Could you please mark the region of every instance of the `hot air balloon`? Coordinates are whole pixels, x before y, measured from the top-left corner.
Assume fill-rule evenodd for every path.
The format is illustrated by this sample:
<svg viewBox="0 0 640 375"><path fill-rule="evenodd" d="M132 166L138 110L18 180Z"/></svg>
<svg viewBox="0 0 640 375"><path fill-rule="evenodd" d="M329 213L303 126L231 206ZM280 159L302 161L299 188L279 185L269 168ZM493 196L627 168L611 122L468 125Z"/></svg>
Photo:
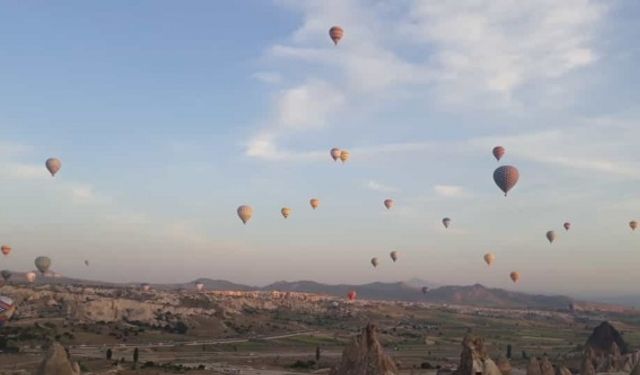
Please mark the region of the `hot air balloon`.
<svg viewBox="0 0 640 375"><path fill-rule="evenodd" d="M281 213L282 215L285 219L288 218L291 213L292 210L289 208L285 207L281 209Z"/></svg>
<svg viewBox="0 0 640 375"><path fill-rule="evenodd" d="M423 294L427 294L427 293L429 290L429 288L425 286L423 288L422 286L422 290L421 288Z"/></svg>
<svg viewBox="0 0 640 375"><path fill-rule="evenodd" d="M12 316L15 311L16 307L13 300L6 296L0 296L0 327L4 325Z"/></svg>
<svg viewBox="0 0 640 375"><path fill-rule="evenodd" d="M546 237L550 243L554 243L553 242L555 239L555 232L553 231L549 231L546 233Z"/></svg>
<svg viewBox="0 0 640 375"><path fill-rule="evenodd" d="M197 290L200 291L202 291L204 287L204 284L201 282L197 282L195 285Z"/></svg>
<svg viewBox="0 0 640 375"><path fill-rule="evenodd" d="M25 273L25 279L30 283L36 282L35 281L37 277L37 274L34 272L33 271Z"/></svg>
<svg viewBox="0 0 640 375"><path fill-rule="evenodd" d="M398 252L396 251L392 251L390 254L390 256L394 263L395 262L396 262L398 258Z"/></svg>
<svg viewBox="0 0 640 375"><path fill-rule="evenodd" d="M495 255L491 253L486 253L484 256L484 260L489 266L493 263L495 259Z"/></svg>
<svg viewBox="0 0 640 375"><path fill-rule="evenodd" d="M635 221L630 221L629 224L630 228L635 231L638 226L638 225L637 221L633 220Z"/></svg>
<svg viewBox="0 0 640 375"><path fill-rule="evenodd" d="M12 250L11 246L7 245L2 245L0 248L0 250L4 256L9 255Z"/></svg>
<svg viewBox="0 0 640 375"><path fill-rule="evenodd" d="M340 154L340 159L342 163L346 163L349 159L350 157L350 153L348 151L344 150L342 150Z"/></svg>
<svg viewBox="0 0 640 375"><path fill-rule="evenodd" d="M356 299L357 295L356 291L355 290L351 290L347 295L348 300L350 301L354 301Z"/></svg>
<svg viewBox="0 0 640 375"><path fill-rule="evenodd" d="M2 270L0 273L0 274L5 281L8 281L12 276L12 272L8 270Z"/></svg>
<svg viewBox="0 0 640 375"><path fill-rule="evenodd" d="M85 260L84 263L86 266L89 266L89 261L87 260Z"/></svg>
<svg viewBox="0 0 640 375"><path fill-rule="evenodd" d="M142 290L146 292L150 290L150 288L151 288L149 284L144 283L144 284L141 285Z"/></svg>
<svg viewBox="0 0 640 375"><path fill-rule="evenodd" d="M451 220L450 218L446 217L442 219L442 222L445 228L448 228L450 224Z"/></svg>
<svg viewBox="0 0 640 375"><path fill-rule="evenodd" d="M569 230L571 226L571 223L569 222L565 222L563 225L563 226L566 231L570 231Z"/></svg>
<svg viewBox="0 0 640 375"><path fill-rule="evenodd" d="M504 192L505 196L507 196L507 193L515 186L518 181L519 177L519 173L516 167L510 166L501 166L494 171L493 178L497 186Z"/></svg>
<svg viewBox="0 0 640 375"><path fill-rule="evenodd" d="M35 259L34 263L36 267L41 273L41 274L45 274L49 269L51 264L51 262L50 258L44 256L40 256Z"/></svg>
<svg viewBox="0 0 640 375"><path fill-rule="evenodd" d="M386 199L385 201L384 199L384 204L387 209L391 209L393 207L394 203L395 202L391 199Z"/></svg>
<svg viewBox="0 0 640 375"><path fill-rule="evenodd" d="M311 207L315 210L318 206L319 208L320 200L316 198L312 198L311 200L310 198L310 203Z"/></svg>
<svg viewBox="0 0 640 375"><path fill-rule="evenodd" d="M375 267L377 267L379 263L378 260L378 259L379 258L375 257L371 259L371 264Z"/></svg>
<svg viewBox="0 0 640 375"><path fill-rule="evenodd" d="M55 158L48 158L45 163L46 167L52 176L56 176L54 175L60 170L61 166L61 162L59 159Z"/></svg>
<svg viewBox="0 0 640 375"><path fill-rule="evenodd" d="M239 217L245 225L251 218L253 213L253 208L247 205L238 206L237 213Z"/></svg>
<svg viewBox="0 0 640 375"><path fill-rule="evenodd" d="M337 45L338 43L342 38L344 34L344 30L339 26L334 26L330 28L329 33L330 37L334 43L334 45Z"/></svg>
<svg viewBox="0 0 640 375"><path fill-rule="evenodd" d="M337 148L333 148L330 150L330 154L333 160L337 162L338 159L340 158L341 150Z"/></svg>
<svg viewBox="0 0 640 375"><path fill-rule="evenodd" d="M519 281L520 277L520 276L519 272L515 272L515 271L510 273L510 277L513 282L516 283Z"/></svg>
<svg viewBox="0 0 640 375"><path fill-rule="evenodd" d="M498 161L502 158L505 153L505 151L504 147L500 146L495 146L492 151L493 155L496 159Z"/></svg>

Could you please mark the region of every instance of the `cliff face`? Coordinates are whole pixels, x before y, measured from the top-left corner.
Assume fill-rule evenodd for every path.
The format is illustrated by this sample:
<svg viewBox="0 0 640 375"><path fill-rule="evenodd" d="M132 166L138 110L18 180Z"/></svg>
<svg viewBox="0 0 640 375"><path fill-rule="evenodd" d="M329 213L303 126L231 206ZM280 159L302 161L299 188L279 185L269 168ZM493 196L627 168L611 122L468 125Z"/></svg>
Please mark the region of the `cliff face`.
<svg viewBox="0 0 640 375"><path fill-rule="evenodd" d="M356 337L344 350L340 364L331 370L330 375L393 375L398 374L398 370L394 362L384 351L382 346L378 340L376 327L372 324L368 324L361 334Z"/></svg>

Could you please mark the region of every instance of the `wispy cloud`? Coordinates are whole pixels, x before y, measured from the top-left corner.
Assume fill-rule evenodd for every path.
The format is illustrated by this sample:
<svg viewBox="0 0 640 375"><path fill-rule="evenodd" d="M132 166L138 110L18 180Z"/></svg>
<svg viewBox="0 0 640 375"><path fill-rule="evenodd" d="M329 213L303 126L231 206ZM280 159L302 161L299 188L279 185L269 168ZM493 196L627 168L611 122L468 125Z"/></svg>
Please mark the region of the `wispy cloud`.
<svg viewBox="0 0 640 375"><path fill-rule="evenodd" d="M399 190L398 188L386 185L373 180L369 180L365 185L365 187L371 190L378 192L388 193L393 192L398 192Z"/></svg>
<svg viewBox="0 0 640 375"><path fill-rule="evenodd" d="M276 84L281 82L282 80L282 75L276 72L270 71L261 71L259 72L255 72L251 77L261 82L271 84Z"/></svg>
<svg viewBox="0 0 640 375"><path fill-rule="evenodd" d="M433 189L435 193L439 196L449 198L459 198L468 196L469 194L462 186L452 185L435 185Z"/></svg>

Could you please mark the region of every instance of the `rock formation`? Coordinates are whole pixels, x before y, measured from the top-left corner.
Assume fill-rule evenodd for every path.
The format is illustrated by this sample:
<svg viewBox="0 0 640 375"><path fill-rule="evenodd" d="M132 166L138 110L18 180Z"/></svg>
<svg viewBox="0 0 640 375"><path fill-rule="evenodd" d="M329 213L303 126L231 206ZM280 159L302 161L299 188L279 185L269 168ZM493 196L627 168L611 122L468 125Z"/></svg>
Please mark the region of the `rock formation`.
<svg viewBox="0 0 640 375"><path fill-rule="evenodd" d="M613 355L615 349L614 344L617 346L618 354L626 354L628 351L628 346L623 339L621 335L610 323L605 321L595 328L593 332L586 342L586 347L592 349L596 357Z"/></svg>
<svg viewBox="0 0 640 375"><path fill-rule="evenodd" d="M501 371L500 370L494 361L489 358L484 359L482 375L502 375Z"/></svg>
<svg viewBox="0 0 640 375"><path fill-rule="evenodd" d="M540 362L534 357L532 357L529 362L528 367L527 365L526 375L542 375L541 371Z"/></svg>
<svg viewBox="0 0 640 375"><path fill-rule="evenodd" d="M80 373L79 365L71 360L69 355L63 346L57 342L53 342L48 349L35 375L79 375Z"/></svg>
<svg viewBox="0 0 640 375"><path fill-rule="evenodd" d="M555 368L555 375L572 375L571 371L566 367L564 366L558 366L556 367Z"/></svg>
<svg viewBox="0 0 640 375"><path fill-rule="evenodd" d="M487 357L484 341L481 337L474 336L468 333L464 338L462 344L462 350L460 358L460 363L456 372L457 375L474 375L483 373L484 369L484 361Z"/></svg>
<svg viewBox="0 0 640 375"><path fill-rule="evenodd" d="M341 361L339 365L330 371L330 375L394 375L398 374L398 370L394 362L384 351L382 346L378 340L376 327L372 324L368 324L361 334L355 337L351 343L344 349Z"/></svg>
<svg viewBox="0 0 640 375"><path fill-rule="evenodd" d="M595 375L596 373L592 358L588 355L585 355L581 364L580 373L580 375Z"/></svg>
<svg viewBox="0 0 640 375"><path fill-rule="evenodd" d="M555 375L555 371L552 364L551 363L545 355L540 362L540 371L542 375Z"/></svg>
<svg viewBox="0 0 640 375"><path fill-rule="evenodd" d="M512 367L509 360L505 357L503 356L499 356L496 362L497 366L499 369L502 375L511 375L512 371Z"/></svg>

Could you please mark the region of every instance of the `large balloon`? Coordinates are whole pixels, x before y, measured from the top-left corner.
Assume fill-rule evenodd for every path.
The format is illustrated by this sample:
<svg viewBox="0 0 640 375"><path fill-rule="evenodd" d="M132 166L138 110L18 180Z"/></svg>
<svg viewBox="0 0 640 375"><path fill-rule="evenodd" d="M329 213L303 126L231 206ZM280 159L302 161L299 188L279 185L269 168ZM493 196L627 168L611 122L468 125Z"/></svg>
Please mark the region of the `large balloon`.
<svg viewBox="0 0 640 375"><path fill-rule="evenodd" d="M565 222L563 225L564 228L567 232L570 229L571 225L571 223L569 222Z"/></svg>
<svg viewBox="0 0 640 375"><path fill-rule="evenodd" d="M501 166L494 171L493 178L497 186L504 192L505 196L507 196L507 193L515 186L518 181L519 177L519 173L516 167L510 166Z"/></svg>
<svg viewBox="0 0 640 375"><path fill-rule="evenodd" d="M505 151L504 147L500 146L495 146L492 151L493 155L498 161L502 158L505 153Z"/></svg>
<svg viewBox="0 0 640 375"><path fill-rule="evenodd" d="M11 246L7 245L2 245L0 248L0 250L4 256L9 255L12 249Z"/></svg>
<svg viewBox="0 0 640 375"><path fill-rule="evenodd" d="M393 207L394 203L395 202L391 199L386 199L384 202L384 204L387 209L391 209Z"/></svg>
<svg viewBox="0 0 640 375"><path fill-rule="evenodd" d="M451 220L450 218L446 217L442 219L442 222L445 228L448 228L450 224Z"/></svg>
<svg viewBox="0 0 640 375"><path fill-rule="evenodd" d="M421 289L423 294L428 294L426 293L430 290L429 289L427 286L423 286L425 287L421 287L423 288Z"/></svg>
<svg viewBox="0 0 640 375"><path fill-rule="evenodd" d="M342 163L346 163L349 159L350 157L350 153L348 151L344 150L342 150L340 154L340 159Z"/></svg>
<svg viewBox="0 0 640 375"><path fill-rule="evenodd" d="M630 221L629 224L630 228L635 231L638 226L638 225L637 221L633 220L635 221Z"/></svg>
<svg viewBox="0 0 640 375"><path fill-rule="evenodd" d="M5 281L7 281L11 278L12 274L12 272L8 270L2 270L0 273L0 274Z"/></svg>
<svg viewBox="0 0 640 375"><path fill-rule="evenodd" d="M289 208L285 207L281 209L281 213L282 215L285 219L288 218L291 213L292 210Z"/></svg>
<svg viewBox="0 0 640 375"><path fill-rule="evenodd" d="M195 285L197 290L200 291L202 291L204 287L204 284L201 282L197 282Z"/></svg>
<svg viewBox="0 0 640 375"><path fill-rule="evenodd" d="M336 161L340 158L341 150L337 148L333 148L330 150L330 154L333 160Z"/></svg>
<svg viewBox="0 0 640 375"><path fill-rule="evenodd" d="M555 232L553 231L549 231L546 233L546 237L550 243L554 243L553 242L555 239Z"/></svg>
<svg viewBox="0 0 640 375"><path fill-rule="evenodd" d="M371 264L375 267L377 267L379 263L378 258L375 257L371 259Z"/></svg>
<svg viewBox="0 0 640 375"><path fill-rule="evenodd" d="M353 291L348 292L347 296L349 300L350 301L354 301L356 299L357 295L356 291L355 290L351 290Z"/></svg>
<svg viewBox="0 0 640 375"><path fill-rule="evenodd" d="M484 261L490 266L495 260L495 255L491 253L486 253L484 256Z"/></svg>
<svg viewBox="0 0 640 375"><path fill-rule="evenodd" d="M50 258L44 256L40 256L35 259L34 263L37 269L43 274L44 274L49 270L51 263L51 262Z"/></svg>
<svg viewBox="0 0 640 375"><path fill-rule="evenodd" d="M316 198L312 198L311 200L310 198L310 203L311 207L315 210L318 206L319 208L320 200Z"/></svg>
<svg viewBox="0 0 640 375"><path fill-rule="evenodd" d="M25 279L30 283L36 282L35 281L37 277L37 275L36 273L31 271L32 272L29 272L25 273Z"/></svg>
<svg viewBox="0 0 640 375"><path fill-rule="evenodd" d="M396 262L398 259L398 252L396 251L392 251L390 254L391 260L392 258L393 262Z"/></svg>
<svg viewBox="0 0 640 375"><path fill-rule="evenodd" d="M253 208L247 205L238 206L237 213L239 217L245 225L251 218L253 213Z"/></svg>
<svg viewBox="0 0 640 375"><path fill-rule="evenodd" d="M330 28L329 33L330 37L334 43L334 45L337 45L338 43L342 38L344 34L344 30L339 26L334 26Z"/></svg>
<svg viewBox="0 0 640 375"><path fill-rule="evenodd" d="M13 300L6 296L0 296L0 327L4 325L12 316L15 311L16 307Z"/></svg>
<svg viewBox="0 0 640 375"><path fill-rule="evenodd" d="M60 170L61 166L61 162L59 159L55 158L49 158L48 160L47 158L45 165L48 170L52 176L56 176L54 175Z"/></svg>
<svg viewBox="0 0 640 375"><path fill-rule="evenodd" d="M513 282L516 283L519 281L520 277L520 273L515 271L510 273L510 277Z"/></svg>

